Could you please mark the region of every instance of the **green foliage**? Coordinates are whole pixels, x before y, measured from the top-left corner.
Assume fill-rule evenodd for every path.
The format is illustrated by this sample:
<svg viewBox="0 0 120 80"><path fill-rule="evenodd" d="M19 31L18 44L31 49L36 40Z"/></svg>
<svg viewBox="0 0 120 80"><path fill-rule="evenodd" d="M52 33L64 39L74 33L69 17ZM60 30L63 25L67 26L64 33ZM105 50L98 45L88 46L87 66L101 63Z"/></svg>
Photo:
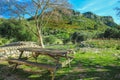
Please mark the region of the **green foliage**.
<svg viewBox="0 0 120 80"><path fill-rule="evenodd" d="M55 44L57 39L55 36L51 35L52 36L48 36L44 38L44 43L47 44Z"/></svg>
<svg viewBox="0 0 120 80"><path fill-rule="evenodd" d="M115 28L107 28L104 33L104 38L120 38L120 30L119 30Z"/></svg>
<svg viewBox="0 0 120 80"><path fill-rule="evenodd" d="M56 37L62 40L64 44L68 43L70 40L70 34L66 32L62 33L60 33L56 35Z"/></svg>
<svg viewBox="0 0 120 80"><path fill-rule="evenodd" d="M58 42L66 44L66 43L71 42L70 40L72 40L73 43L80 43L80 42L88 39L99 38L113 38L117 39L120 38L120 34L119 25L115 24L112 18L113 17L107 16L101 16L95 15L95 14L90 12L83 14L80 13L76 11L72 10L71 9L72 14L71 15L67 15L58 11L61 18L58 21L55 19L56 15L52 16L46 25L42 27L42 33L45 41L43 42L46 44L55 44L51 42L59 40ZM2 37L6 37L8 39L14 39L16 41L21 41L19 40L26 41L30 40L34 41L38 41L37 40L34 34L19 21L18 21L14 19L7 20L3 19L0 19L0 34ZM30 25L34 31L36 30L35 26L35 22L34 18L30 19L27 21L31 24ZM50 14L48 12L45 17L46 17L44 21L43 19L43 24L49 18L46 16ZM20 20L23 22L24 24L24 20ZM27 22L26 20L25 24Z"/></svg>
<svg viewBox="0 0 120 80"><path fill-rule="evenodd" d="M23 25L22 24L22 23L14 19L10 19L12 20L7 20L3 22L0 26L0 33L2 37L6 37L8 39L14 38L16 42L17 41L24 41L33 40L34 35Z"/></svg>
<svg viewBox="0 0 120 80"><path fill-rule="evenodd" d="M0 45L4 45L9 43L14 40L12 39L0 38Z"/></svg>
<svg viewBox="0 0 120 80"><path fill-rule="evenodd" d="M83 41L87 40L88 36L86 33L80 32L76 32L72 34L71 40L74 44L79 43Z"/></svg>

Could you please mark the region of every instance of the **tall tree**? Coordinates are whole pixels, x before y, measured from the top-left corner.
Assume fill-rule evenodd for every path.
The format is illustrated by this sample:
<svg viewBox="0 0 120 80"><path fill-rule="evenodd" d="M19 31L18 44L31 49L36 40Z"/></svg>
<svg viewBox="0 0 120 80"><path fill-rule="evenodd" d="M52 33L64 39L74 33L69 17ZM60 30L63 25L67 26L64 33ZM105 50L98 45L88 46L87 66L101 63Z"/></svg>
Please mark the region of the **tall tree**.
<svg viewBox="0 0 120 80"><path fill-rule="evenodd" d="M41 33L42 28L46 25L52 16L56 14L57 16L58 10L65 12L64 13L70 14L69 13L68 9L70 8L70 4L69 4L68 0L1 0L0 5L0 11L1 9L0 14L3 15L7 15L9 17L16 17L18 19L23 19L21 20L25 19L24 20L29 17L30 18L31 16L34 20L35 31L34 28L33 30L30 23L26 21L26 22L23 23L35 34L38 39L39 45L43 47L44 49L44 46L42 38L42 31ZM46 16L46 14L47 15L47 19ZM50 13L48 14L46 13ZM59 20L59 17L58 18Z"/></svg>

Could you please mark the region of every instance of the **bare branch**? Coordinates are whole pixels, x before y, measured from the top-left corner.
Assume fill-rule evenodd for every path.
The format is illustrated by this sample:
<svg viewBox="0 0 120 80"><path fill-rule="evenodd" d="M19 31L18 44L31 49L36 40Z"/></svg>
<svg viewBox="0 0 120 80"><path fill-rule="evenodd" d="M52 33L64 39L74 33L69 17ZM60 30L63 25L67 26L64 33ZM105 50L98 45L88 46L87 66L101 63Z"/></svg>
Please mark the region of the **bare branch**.
<svg viewBox="0 0 120 80"><path fill-rule="evenodd" d="M39 35L37 34L36 33L28 24L27 24L24 25L37 36Z"/></svg>
<svg viewBox="0 0 120 80"><path fill-rule="evenodd" d="M27 0L20 2L16 0L12 0L6 1L8 0L2 0L0 3L0 7L5 5L1 5L3 1L6 6L5 8L1 8L2 13L1 11L0 13L5 14L2 12L7 12L5 13L11 14L15 17L19 17L26 18L26 17L28 18L29 17L34 18L34 22L36 27L35 26L36 30L35 28L36 31L34 31L30 25L26 25L29 29L34 34L37 36L39 41L40 41L40 45L42 45L42 39L40 38L42 38L41 34L42 36L41 31L42 27L46 26L53 15L53 18L57 19L59 22L59 20L61 16L59 15L59 11L56 10L63 10L65 14L66 11L67 13L67 10L70 6L68 2L68 0ZM12 15L8 15L10 16Z"/></svg>

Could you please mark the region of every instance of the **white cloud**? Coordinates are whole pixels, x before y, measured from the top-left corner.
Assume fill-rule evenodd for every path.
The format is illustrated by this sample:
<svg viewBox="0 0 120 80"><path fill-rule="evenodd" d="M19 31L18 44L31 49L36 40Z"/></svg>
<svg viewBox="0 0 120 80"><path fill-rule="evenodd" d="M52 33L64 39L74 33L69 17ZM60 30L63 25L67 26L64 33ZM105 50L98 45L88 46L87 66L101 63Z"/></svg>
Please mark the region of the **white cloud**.
<svg viewBox="0 0 120 80"><path fill-rule="evenodd" d="M79 10L84 10L94 5L95 5L96 2L92 3L94 2L90 3L87 5L83 7L78 9Z"/></svg>
<svg viewBox="0 0 120 80"><path fill-rule="evenodd" d="M117 3L117 0L109 0L111 1L104 0L102 1L94 0L94 3L93 1L89 2L86 3L86 5L79 8L76 10L83 11L93 11L93 12L106 9L113 8L111 7Z"/></svg>

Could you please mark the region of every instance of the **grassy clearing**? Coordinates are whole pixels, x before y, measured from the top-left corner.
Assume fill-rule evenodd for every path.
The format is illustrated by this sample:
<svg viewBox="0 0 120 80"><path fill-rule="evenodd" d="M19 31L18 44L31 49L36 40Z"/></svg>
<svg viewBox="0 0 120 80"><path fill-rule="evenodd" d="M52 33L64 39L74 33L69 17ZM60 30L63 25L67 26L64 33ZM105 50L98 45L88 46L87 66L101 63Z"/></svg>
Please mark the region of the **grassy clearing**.
<svg viewBox="0 0 120 80"><path fill-rule="evenodd" d="M94 52L93 53L91 49L90 47L87 51L83 50L82 52L82 48L76 55L75 53L75 58L73 62L72 63L72 67L73 65L72 69L69 70L68 75L69 76L64 77L65 79L63 80L119 80L120 78L120 58L117 57L119 56L114 56L114 53L118 54L119 55L120 55L120 51L113 50L109 49L104 49L106 50L99 51L99 53ZM91 52L89 52L90 50L91 50ZM66 72L65 74L67 74Z"/></svg>
<svg viewBox="0 0 120 80"><path fill-rule="evenodd" d="M75 57L71 64L72 67L70 68L66 67L61 69L57 71L55 80L120 80L120 50L113 47L106 47L107 48L99 47L101 48L96 47L92 48L85 47L83 48L79 48L81 49L77 50L75 55L73 56ZM8 64L5 62L0 62L0 80L15 80L16 78L20 80L50 80L50 76L51 77L47 71L38 68L25 66L20 66L12 75L8 75L8 73L10 70L10 68L8 68ZM74 46L70 45L71 46L66 45L62 45L58 46L57 45L55 46L48 46L51 48L68 49L74 48L77 46L73 45ZM44 58L50 58L48 57L42 56L38 58L38 61L46 62L51 63L51 61L48 61ZM101 46L109 45L108 43L104 45L105 44L101 41L95 40L96 45ZM116 42L117 45L120 43L113 40L112 42ZM111 43L111 45L109 46L115 45L115 43ZM99 42L99 45L97 43Z"/></svg>
<svg viewBox="0 0 120 80"><path fill-rule="evenodd" d="M120 40L118 39L119 40L110 39L108 40L104 39L98 40L100 39L96 40L98 39L94 40L96 39L92 40L85 41L86 44L88 44L93 47L98 48L113 48L119 50L120 50Z"/></svg>

